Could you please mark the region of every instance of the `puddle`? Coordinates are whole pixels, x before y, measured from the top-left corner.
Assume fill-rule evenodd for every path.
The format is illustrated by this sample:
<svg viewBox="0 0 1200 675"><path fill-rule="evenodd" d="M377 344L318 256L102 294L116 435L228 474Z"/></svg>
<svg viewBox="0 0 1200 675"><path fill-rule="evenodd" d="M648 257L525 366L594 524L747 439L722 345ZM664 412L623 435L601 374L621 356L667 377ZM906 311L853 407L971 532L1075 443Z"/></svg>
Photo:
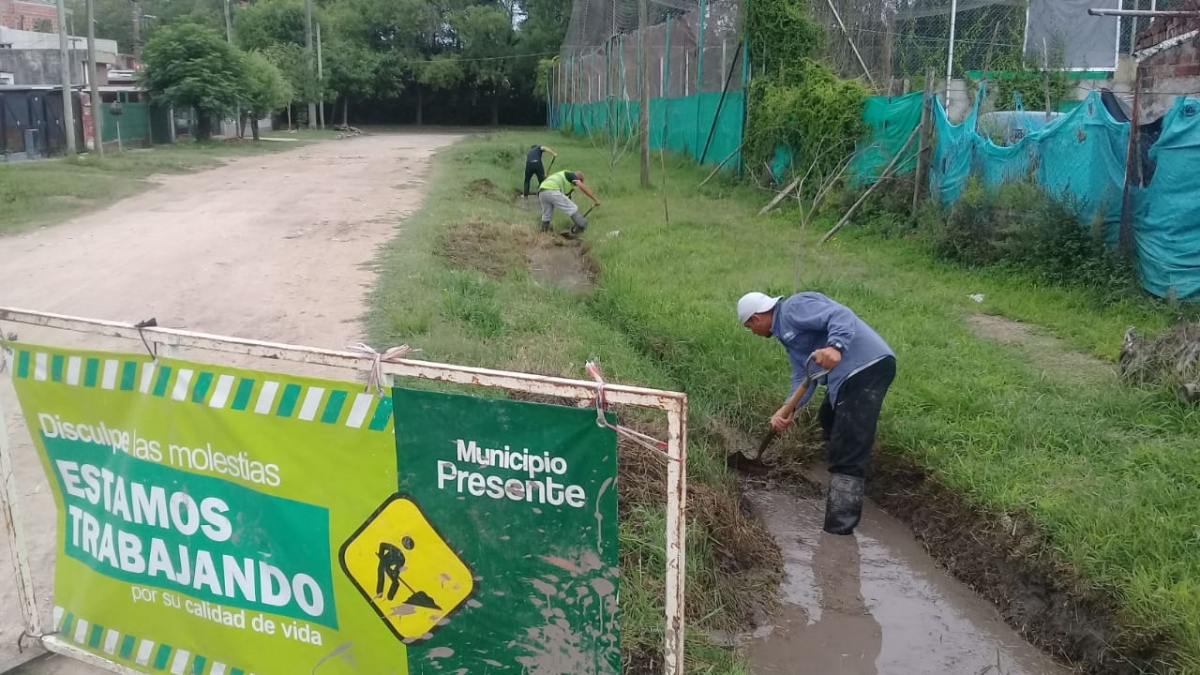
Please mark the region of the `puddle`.
<svg viewBox="0 0 1200 675"><path fill-rule="evenodd" d="M746 637L754 675L937 675L1065 675L1069 672L1027 643L1005 625L994 608L938 568L903 524L868 503L855 537L830 536L822 531L824 500L808 499L779 490L754 490L747 494L783 553L785 578L780 590L780 607L767 626Z"/></svg>

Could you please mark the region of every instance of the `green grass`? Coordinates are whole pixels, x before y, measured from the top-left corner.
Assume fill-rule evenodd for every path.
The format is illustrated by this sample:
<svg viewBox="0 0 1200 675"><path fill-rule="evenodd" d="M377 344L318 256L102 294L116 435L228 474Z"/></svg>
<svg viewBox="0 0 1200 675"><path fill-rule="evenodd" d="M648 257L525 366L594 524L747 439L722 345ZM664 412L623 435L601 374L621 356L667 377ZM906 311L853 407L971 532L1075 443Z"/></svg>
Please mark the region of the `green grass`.
<svg viewBox="0 0 1200 675"><path fill-rule="evenodd" d="M1170 325L1178 310L1144 297L1100 307L1083 291L1036 284L1027 276L969 269L935 259L913 241L862 236L853 225L823 247L815 245L827 222L802 235L792 214L755 217L765 193L716 181L698 190L707 170L666 158L670 225L664 222L658 155L654 155L654 189L638 188L636 154L628 155L610 174L607 150L589 140L509 132L468 140L440 157L428 207L405 224L406 235L388 251L371 325L380 344L410 341L425 348L427 358L577 376L585 358L596 357L612 379L681 389L689 393L695 426L716 415L748 431L760 430L786 393L789 366L779 343L755 337L737 324L733 305L744 291L820 290L850 306L880 331L898 353L900 370L881 421L881 440L889 452L919 463L977 507L996 514L1024 514L1040 529L1057 553L1097 589L1116 599L1130 628L1170 635L1181 671L1200 671L1200 415L1168 392L1123 387L1113 376L1079 377L1069 366L1053 367L1059 355L996 342L973 333L967 320L975 313L992 313L1027 322L1068 348L1112 362L1128 325L1151 333ZM500 279L453 270L423 253L438 246L437 233L444 223L474 218L535 225L538 216L487 198L461 199L468 181L487 176L504 193L520 185L520 161L507 153L540 141L550 142L561 155L555 169L584 169L604 206L593 214L586 240L602 275L591 299L533 287L519 273ZM715 484L728 479L703 446L692 474ZM648 635L651 625L637 626L639 611L629 610L633 633ZM636 555L653 556L649 538ZM982 304L966 296L984 293Z"/></svg>
<svg viewBox="0 0 1200 675"><path fill-rule="evenodd" d="M378 285L371 298L367 322L373 345L408 344L423 350L414 356L428 360L586 379L585 362L595 359L608 380L670 388L674 384L661 367L641 353L622 333L593 313L586 294L537 281L524 262L524 248L537 243L535 232L540 217L532 198L524 209L511 197L522 176L524 135L506 133L472 138L436 154L425 205L402 223L402 233L380 254ZM663 634L665 487L621 483L622 649L626 655L661 653ZM736 653L708 643L699 627L736 628L730 607L772 593L769 585L749 578L736 582L716 570L714 543L702 527L689 528L687 576L689 615L698 620L687 635L689 672L740 675L749 672ZM734 486L718 453L699 438L690 443L689 483L695 489L724 494L735 511ZM665 427L660 418L623 409L624 422ZM628 499L628 487L651 493L650 499ZM490 192L479 182L485 179L498 187Z"/></svg>
<svg viewBox="0 0 1200 675"><path fill-rule="evenodd" d="M0 163L0 234L13 233L32 227L49 225L106 205L139 192L151 186L145 179L155 174L184 173L218 166L224 158L296 148L305 141L318 139L331 132L302 132L298 134L275 134L297 138L299 142L196 143L184 142L145 149L108 150L102 158L92 155L24 162Z"/></svg>

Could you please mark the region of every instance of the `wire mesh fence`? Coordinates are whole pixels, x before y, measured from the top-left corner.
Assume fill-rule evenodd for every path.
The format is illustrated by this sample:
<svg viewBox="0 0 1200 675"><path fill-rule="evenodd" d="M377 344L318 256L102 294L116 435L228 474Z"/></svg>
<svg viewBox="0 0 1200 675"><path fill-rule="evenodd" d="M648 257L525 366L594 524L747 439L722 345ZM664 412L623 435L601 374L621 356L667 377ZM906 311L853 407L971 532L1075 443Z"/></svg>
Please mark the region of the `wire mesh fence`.
<svg viewBox="0 0 1200 675"><path fill-rule="evenodd" d="M932 71L939 87L948 87L948 80L980 79L982 75L1028 70L1114 72L1120 55L1133 53L1136 34L1148 28L1151 19L1089 16L1088 9L1171 9L1183 6L1189 0L797 0L798 6L826 32L819 58L842 77L862 79L876 94L897 95L922 89L925 74ZM742 106L744 90L758 65L768 61L770 44L754 47L763 53L752 53L743 42L742 29L746 0L575 0L568 32L551 83L552 124L569 123L590 133L599 129L617 133L634 130L643 78L654 117L656 100L678 100L705 94L734 94L734 106ZM716 125L704 112L703 97L697 100L697 114L679 124ZM646 28L639 33L639 1L646 2Z"/></svg>

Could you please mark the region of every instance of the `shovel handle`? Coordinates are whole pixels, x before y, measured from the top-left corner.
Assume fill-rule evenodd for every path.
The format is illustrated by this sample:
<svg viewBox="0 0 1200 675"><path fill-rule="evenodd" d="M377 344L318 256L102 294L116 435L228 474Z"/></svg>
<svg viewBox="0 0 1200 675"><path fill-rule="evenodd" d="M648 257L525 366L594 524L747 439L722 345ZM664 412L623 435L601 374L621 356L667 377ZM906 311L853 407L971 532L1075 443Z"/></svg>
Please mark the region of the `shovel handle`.
<svg viewBox="0 0 1200 675"><path fill-rule="evenodd" d="M805 363L805 377L800 385L785 402L785 406L788 412L792 413L813 383L830 372L827 368L816 372L811 372L809 368L814 356L810 355ZM773 440L779 435L772 426L764 437L760 444L759 451L760 455Z"/></svg>

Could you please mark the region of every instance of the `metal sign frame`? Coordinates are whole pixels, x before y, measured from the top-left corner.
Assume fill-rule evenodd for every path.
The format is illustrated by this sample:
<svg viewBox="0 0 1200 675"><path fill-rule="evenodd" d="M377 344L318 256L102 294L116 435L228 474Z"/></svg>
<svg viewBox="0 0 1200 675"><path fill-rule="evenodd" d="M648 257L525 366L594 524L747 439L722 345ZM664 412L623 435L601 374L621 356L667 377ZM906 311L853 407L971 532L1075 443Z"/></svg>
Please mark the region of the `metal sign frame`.
<svg viewBox="0 0 1200 675"><path fill-rule="evenodd" d="M665 411L668 421L667 458L667 498L665 630L664 675L684 675L684 615L686 516L687 396L683 393L606 383L603 392L605 402ZM156 327L138 328L135 324L0 307L0 321L150 343L162 355L174 357L182 347L280 361L322 365L353 371L370 371L375 361L357 353ZM22 528L20 499L13 472L6 420L0 430L0 508L11 548L25 634L38 640L47 650L120 674L139 675L136 671L90 653L60 636L43 632L32 579L30 559ZM410 378L479 386L592 402L600 393L595 382L404 359L380 364L381 372L388 378Z"/></svg>

